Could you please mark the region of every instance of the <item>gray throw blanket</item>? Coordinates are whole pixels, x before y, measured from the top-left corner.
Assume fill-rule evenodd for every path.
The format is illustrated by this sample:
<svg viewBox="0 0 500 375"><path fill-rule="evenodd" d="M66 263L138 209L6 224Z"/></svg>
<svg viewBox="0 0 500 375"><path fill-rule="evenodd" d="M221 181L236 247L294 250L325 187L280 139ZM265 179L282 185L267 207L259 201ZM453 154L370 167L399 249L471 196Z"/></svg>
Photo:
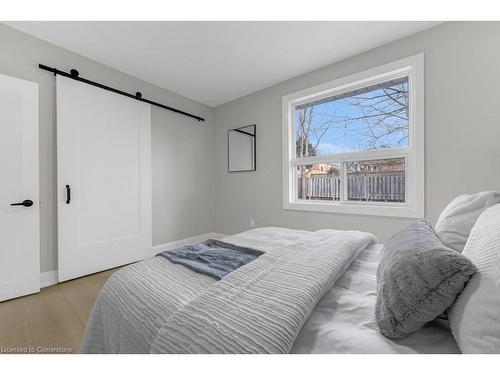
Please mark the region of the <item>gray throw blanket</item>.
<svg viewBox="0 0 500 375"><path fill-rule="evenodd" d="M218 280L225 276L236 269L254 260L264 253L258 250L238 246L213 239L210 239L194 245L188 245L174 250L170 250L159 253L157 256L161 256L173 263L180 264L195 272L207 275Z"/></svg>

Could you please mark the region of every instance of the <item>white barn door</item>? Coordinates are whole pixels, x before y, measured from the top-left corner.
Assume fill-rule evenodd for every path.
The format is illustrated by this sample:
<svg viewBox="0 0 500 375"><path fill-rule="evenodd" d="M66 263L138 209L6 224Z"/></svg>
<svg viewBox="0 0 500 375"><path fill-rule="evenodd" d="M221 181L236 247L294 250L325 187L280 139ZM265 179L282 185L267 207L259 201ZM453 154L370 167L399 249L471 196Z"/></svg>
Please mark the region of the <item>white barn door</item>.
<svg viewBox="0 0 500 375"><path fill-rule="evenodd" d="M57 76L58 217L58 231L59 243L58 254L59 282L140 260L151 256L152 240L151 177L151 106L65 77Z"/></svg>
<svg viewBox="0 0 500 375"><path fill-rule="evenodd" d="M38 292L40 288L39 201L39 162L38 131L39 127L38 114L38 84L28 81L0 74L0 301Z"/></svg>

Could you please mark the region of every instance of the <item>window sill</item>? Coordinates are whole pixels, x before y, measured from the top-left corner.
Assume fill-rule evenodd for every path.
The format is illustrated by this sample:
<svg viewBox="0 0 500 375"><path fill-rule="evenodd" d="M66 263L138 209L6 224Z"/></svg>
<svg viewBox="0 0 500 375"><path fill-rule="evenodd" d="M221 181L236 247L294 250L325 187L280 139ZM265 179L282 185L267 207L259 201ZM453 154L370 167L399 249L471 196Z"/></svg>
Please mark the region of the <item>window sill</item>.
<svg viewBox="0 0 500 375"><path fill-rule="evenodd" d="M316 212L326 212L348 214L395 217L420 218L424 218L424 209L405 205L400 205L396 204L392 205L387 205L363 203L323 202L314 201L296 201L292 202L285 202L283 208L286 210L311 211Z"/></svg>

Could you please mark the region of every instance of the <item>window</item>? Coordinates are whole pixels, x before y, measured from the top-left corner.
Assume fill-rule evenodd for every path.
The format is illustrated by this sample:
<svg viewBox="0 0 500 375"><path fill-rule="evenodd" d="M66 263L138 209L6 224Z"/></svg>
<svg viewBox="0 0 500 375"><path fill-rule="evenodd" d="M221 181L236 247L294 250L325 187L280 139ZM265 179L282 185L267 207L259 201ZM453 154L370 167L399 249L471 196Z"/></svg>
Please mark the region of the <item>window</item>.
<svg viewBox="0 0 500 375"><path fill-rule="evenodd" d="M424 148L423 53L312 88L288 95L283 97L283 146L284 209L292 209L409 217L424 217Z"/></svg>

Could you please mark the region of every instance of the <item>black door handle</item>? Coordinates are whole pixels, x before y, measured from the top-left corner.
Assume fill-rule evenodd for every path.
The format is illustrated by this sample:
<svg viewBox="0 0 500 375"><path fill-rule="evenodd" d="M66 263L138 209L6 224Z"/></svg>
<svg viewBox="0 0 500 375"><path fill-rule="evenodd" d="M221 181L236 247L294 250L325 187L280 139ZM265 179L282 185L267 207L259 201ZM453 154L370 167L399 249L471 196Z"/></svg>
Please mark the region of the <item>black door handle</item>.
<svg viewBox="0 0 500 375"><path fill-rule="evenodd" d="M12 203L11 206L18 206L31 207L33 205L33 201L31 200L24 200L23 202L17 203Z"/></svg>
<svg viewBox="0 0 500 375"><path fill-rule="evenodd" d="M70 204L71 198L71 194L70 185L66 185L66 204Z"/></svg>

